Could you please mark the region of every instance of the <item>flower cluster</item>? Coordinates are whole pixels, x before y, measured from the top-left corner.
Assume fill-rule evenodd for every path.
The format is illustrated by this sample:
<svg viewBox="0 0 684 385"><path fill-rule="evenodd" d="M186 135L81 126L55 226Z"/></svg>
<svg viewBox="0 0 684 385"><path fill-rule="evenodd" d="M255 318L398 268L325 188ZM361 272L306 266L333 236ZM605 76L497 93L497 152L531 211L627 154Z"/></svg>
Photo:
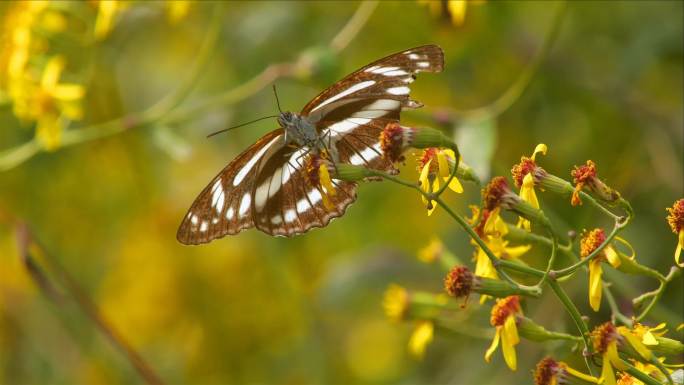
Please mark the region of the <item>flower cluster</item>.
<svg viewBox="0 0 684 385"><path fill-rule="evenodd" d="M547 147L540 143L530 157L523 157L511 170L513 182L519 190L515 192L505 177L495 176L482 189L481 206L471 206L473 216L468 220L451 210L446 210L469 234L475 250L473 270L459 261L438 238L434 237L427 246L418 253L418 258L424 263L435 263L444 269L443 287L448 301L438 294L411 292L393 286L387 291L385 305L387 315L392 319L413 320L417 323L408 348L417 356L422 357L426 346L434 337L434 327L448 325L446 313L455 309L449 300L464 298L463 309L472 294L480 294L480 304L491 298L495 298L490 315L490 324L494 329L494 337L483 358L489 363L500 346L505 364L514 371L518 365L517 347L523 339L536 342L562 340L583 344L584 355L591 356L586 370L576 370L563 362L548 356L538 363L534 376L535 384L544 385L582 382L608 385L654 383L668 377L671 370L656 353L670 355L684 353L684 343L664 337L665 325L661 323L651 328L641 322L669 282L677 276L676 268L666 277L657 271L637 263L633 247L617 233L631 221L632 209L616 191L608 187L597 177L596 164L591 161L571 172L575 186L545 170L537 164L538 154L547 154ZM615 228L609 233L598 227L583 231L577 246L573 241L564 246L540 206L538 190L570 197L570 206L579 206L582 200L588 201L615 220ZM430 212L435 208L431 206L444 189L443 183L452 183L453 164L461 163L450 150L455 146L442 144L438 146L425 146L419 159L420 189ZM630 318L622 313L603 275L604 263L623 273L640 275L656 279L662 284L657 291L645 293L633 300L636 312L640 303L650 299L650 304ZM578 327L578 335L548 330L523 314L521 303L523 298L536 298L549 285ZM587 269L589 274L588 296L591 310L599 312L602 296L608 296L613 320L621 323L603 322L590 333L587 322L559 284L581 269ZM386 127L382 137L383 151L391 162L401 161L404 149L414 146L420 130L412 130L408 136L405 128L395 125ZM684 238L684 198L668 209L668 221L673 231L680 236L675 258L678 264ZM546 268L537 267L522 258L532 248L550 253L545 262ZM540 278L536 285L531 286L520 284L508 272ZM616 203L625 210L626 217L616 215L600 202ZM560 268L554 257L560 252L571 258L570 264ZM517 226L506 222L510 213L518 217ZM595 377L592 362L597 363L601 374ZM464 191L459 182L457 192Z"/></svg>

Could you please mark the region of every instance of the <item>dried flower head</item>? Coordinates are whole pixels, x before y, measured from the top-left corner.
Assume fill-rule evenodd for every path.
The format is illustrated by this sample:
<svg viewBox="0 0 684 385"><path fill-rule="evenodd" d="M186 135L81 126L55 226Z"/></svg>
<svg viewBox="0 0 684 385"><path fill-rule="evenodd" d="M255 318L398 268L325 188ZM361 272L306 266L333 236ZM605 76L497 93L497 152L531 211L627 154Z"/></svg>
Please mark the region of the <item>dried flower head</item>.
<svg viewBox="0 0 684 385"><path fill-rule="evenodd" d="M684 231L684 199L680 199L675 202L671 208L667 208L668 213L667 220L673 232L677 234Z"/></svg>
<svg viewBox="0 0 684 385"><path fill-rule="evenodd" d="M593 344L595 350L601 354L603 354L607 352L611 344L616 343L619 337L616 326L611 322L605 322L594 329L591 333L592 340Z"/></svg>
<svg viewBox="0 0 684 385"><path fill-rule="evenodd" d="M501 176L498 176L493 178L486 187L482 191L485 209L491 211L500 206L505 206L508 208L511 199L515 200L520 199L510 188L505 178Z"/></svg>
<svg viewBox="0 0 684 385"><path fill-rule="evenodd" d="M558 379L558 375L561 370L560 363L556 361L550 357L546 357L537 363L534 375L535 385L549 385L556 384Z"/></svg>
<svg viewBox="0 0 684 385"><path fill-rule="evenodd" d="M444 287L447 293L451 296L459 298L462 297L468 297L474 285L474 276L470 270L465 266L455 266L449 271L444 280Z"/></svg>
<svg viewBox="0 0 684 385"><path fill-rule="evenodd" d="M384 159L388 160L393 163L399 162L403 162L405 158L403 154L411 142L416 129L401 126L398 122L390 122L385 126L380 135L380 148Z"/></svg>
<svg viewBox="0 0 684 385"><path fill-rule="evenodd" d="M606 185L602 180L598 178L596 164L591 160L587 160L586 165L577 166L571 171L571 175L575 184L575 188L572 194L571 203L574 207L582 204L579 193L585 187L595 194L601 199L609 202L613 202L620 198L620 194L616 191Z"/></svg>
<svg viewBox="0 0 684 385"><path fill-rule="evenodd" d="M497 299L496 303L491 311L490 324L493 326L503 326L504 323L509 316L513 316L522 312L520 305L520 297L516 295L512 295L502 299Z"/></svg>

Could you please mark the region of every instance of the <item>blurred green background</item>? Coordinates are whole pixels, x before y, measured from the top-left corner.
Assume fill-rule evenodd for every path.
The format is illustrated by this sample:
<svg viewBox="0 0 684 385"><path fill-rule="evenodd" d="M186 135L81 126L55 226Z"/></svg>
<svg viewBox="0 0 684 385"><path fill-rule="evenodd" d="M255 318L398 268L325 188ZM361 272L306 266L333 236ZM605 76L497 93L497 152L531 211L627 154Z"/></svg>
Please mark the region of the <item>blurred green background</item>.
<svg viewBox="0 0 684 385"><path fill-rule="evenodd" d="M45 248L84 289L120 333L167 383L408 384L477 384L530 383L535 362L553 351L569 353L566 346L521 341L517 373L509 372L498 352L490 365L482 357L490 341L455 322L452 332L438 331L423 360L412 359L406 348L412 324L388 322L382 311L382 293L390 282L413 289L440 292L444 273L436 266L420 264L414 254L437 234L460 259L468 261L473 251L465 234L439 209L429 219L416 193L389 183L363 183L357 201L344 216L326 227L291 239L273 238L253 229L200 247L185 247L175 240L176 227L197 193L240 151L275 126L266 120L208 140L204 137L212 131L277 112L270 85L276 83L283 108L296 111L331 82L377 58L418 45L434 43L444 48L446 67L442 74L420 74L411 96L427 105L423 110L403 113L403 123L440 127L456 135L465 157L483 176L503 175L538 143L547 143L550 152L538 162L549 172L568 179L571 167L592 158L599 166L599 175L634 205L636 220L622 235L633 244L640 262L664 272L671 266L676 237L667 226L664 208L683 196L683 7L680 1L584 1L567 4L536 1L497 1L469 3L464 22L460 26L416 1L381 2L345 47L337 52L328 45L359 8L358 2L225 2L191 2L181 20L169 21L165 3L122 1L108 36L95 42L90 37L99 6L94 2L49 4L70 21L68 30L47 37L41 54L61 53L68 63L62 78L85 86L83 119L72 124L71 131L142 111L172 92L190 76L214 16L221 30L196 83L179 108L194 107L253 78L272 63L297 62L306 69L266 84L247 98L233 103L216 103L185 119L138 126L109 136L39 153L0 174L0 383L12 384L133 383L141 381L126 359L115 350L68 296L58 306L44 297L32 281L16 252L15 222L26 222ZM541 192L542 207L564 231L610 225L609 220L588 207L573 208L563 199ZM558 33L520 97L498 116L481 116L474 122L466 111L489 105L521 78L557 23ZM10 100L0 106L0 152L33 140L33 125L15 118ZM549 328L575 333L570 320L550 293L541 300L527 302L525 313ZM683 310L681 278L668 290L649 322L680 320ZM616 294L627 315L632 296L656 287L654 281L633 277ZM469 213L467 205L477 203L479 190L467 183L463 195L448 194L448 199L460 213ZM488 330L489 304L480 309L474 300L464 313L470 326ZM566 285L583 313L590 314L586 296L586 278L578 276ZM418 179L413 158L401 170L407 179ZM18 3L0 4L0 21L10 16ZM600 314L592 317L594 324L609 319L605 300ZM529 260L539 264L542 253Z"/></svg>

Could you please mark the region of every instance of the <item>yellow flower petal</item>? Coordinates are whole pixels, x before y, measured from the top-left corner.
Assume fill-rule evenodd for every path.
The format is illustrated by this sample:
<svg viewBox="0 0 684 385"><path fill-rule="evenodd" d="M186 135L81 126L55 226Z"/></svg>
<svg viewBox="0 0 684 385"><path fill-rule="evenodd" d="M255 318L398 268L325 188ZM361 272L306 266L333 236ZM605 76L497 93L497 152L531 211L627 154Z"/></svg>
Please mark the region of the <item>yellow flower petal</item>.
<svg viewBox="0 0 684 385"><path fill-rule="evenodd" d="M602 292L601 278L602 274L601 262L600 258L594 258L589 265L589 300L591 308L595 311L598 311L600 307Z"/></svg>
<svg viewBox="0 0 684 385"><path fill-rule="evenodd" d="M534 151L531 157L532 160L534 161L537 154L540 153L543 155L546 155L548 149L546 145L542 143L541 143L536 146Z"/></svg>
<svg viewBox="0 0 684 385"><path fill-rule="evenodd" d="M85 93L85 89L82 85L74 84L55 84L51 91L51 95L56 99L66 101L72 101L77 100L82 98Z"/></svg>
<svg viewBox="0 0 684 385"><path fill-rule="evenodd" d="M614 342L609 343L605 354L604 355L604 363L606 358L607 358L614 367L619 370L626 370L627 368L619 357L617 347L617 342L613 341Z"/></svg>
<svg viewBox="0 0 684 385"><path fill-rule="evenodd" d="M652 356L652 352L642 343L640 339L635 336L630 330L622 326L618 328L619 334L623 336L632 347L646 360L650 360Z"/></svg>
<svg viewBox="0 0 684 385"><path fill-rule="evenodd" d="M603 382L604 385L616 385L616 382L615 375L609 360L604 357L603 362L601 377L600 377Z"/></svg>
<svg viewBox="0 0 684 385"><path fill-rule="evenodd" d="M65 65L64 60L61 56L55 56L49 59L43 71L41 82L41 87L47 90L51 91L55 86L58 82L60 76L64 66Z"/></svg>
<svg viewBox="0 0 684 385"><path fill-rule="evenodd" d="M454 176L449 183L448 187L453 191L457 193L461 193L464 191L462 186L459 180ZM446 180L445 181L449 179L449 177L448 177L444 179Z"/></svg>
<svg viewBox="0 0 684 385"><path fill-rule="evenodd" d="M432 322L428 321L419 322L411 336L409 342L409 350L414 356L418 358L422 358L424 354L426 348L429 343L433 340L434 330L434 326Z"/></svg>
<svg viewBox="0 0 684 385"><path fill-rule="evenodd" d="M519 339L515 322L515 318L512 316L508 316L504 324L501 339L502 350L505 362L510 369L514 371L517 369L517 360L515 346L519 343Z"/></svg>
<svg viewBox="0 0 684 385"><path fill-rule="evenodd" d="M324 163L319 166L319 171L320 181L321 185L325 188L326 192L329 196L335 196L336 192L331 180L327 167Z"/></svg>
<svg viewBox="0 0 684 385"><path fill-rule="evenodd" d="M680 257L681 253L684 248L684 229L683 229L679 231L678 242L677 247L675 251L675 263L681 267L684 266L684 264L680 264Z"/></svg>
<svg viewBox="0 0 684 385"><path fill-rule="evenodd" d="M448 10L451 15L452 23L455 25L459 26L463 24L465 19L466 14L467 4L466 0L449 0L447 4Z"/></svg>
<svg viewBox="0 0 684 385"><path fill-rule="evenodd" d="M511 259L517 259L531 249L532 245L519 245L521 246L510 247L506 247L505 250L506 255Z"/></svg>
<svg viewBox="0 0 684 385"><path fill-rule="evenodd" d="M618 254L612 246L606 246L604 249L604 253L606 257L606 258L611 265L616 268L620 266L621 263L620 258Z"/></svg>
<svg viewBox="0 0 684 385"><path fill-rule="evenodd" d="M496 333L492 342L490 346L486 352L484 357L486 362L488 363L491 361L491 357L496 350L499 344L499 340L501 335L501 331L502 327L497 327L496 329Z"/></svg>
<svg viewBox="0 0 684 385"><path fill-rule="evenodd" d="M170 23L174 24L183 19L187 14L190 6L190 2L186 0L170 0L166 2L167 10L167 18Z"/></svg>
<svg viewBox="0 0 684 385"><path fill-rule="evenodd" d="M423 167L420 174L419 178L420 186L421 190L428 192L429 190L429 181L428 179L430 164L432 160L429 160ZM427 201L425 197L421 194L421 198L424 204L427 204Z"/></svg>
<svg viewBox="0 0 684 385"><path fill-rule="evenodd" d="M527 173L523 179L523 183L521 187L520 194L521 198L531 204L531 205L539 210L540 206L534 189L534 179L531 173Z"/></svg>
<svg viewBox="0 0 684 385"><path fill-rule="evenodd" d="M597 378L578 371L574 369L569 366L565 365L564 370L573 376L581 379L587 382L592 383L600 384L601 380Z"/></svg>
<svg viewBox="0 0 684 385"><path fill-rule="evenodd" d="M61 142L62 130L63 122L59 117L51 115L43 115L38 120L36 130L36 136L47 151L52 151L58 148Z"/></svg>
<svg viewBox="0 0 684 385"><path fill-rule="evenodd" d="M118 2L115 0L100 0L98 10L94 31L94 35L97 40L101 40L103 38L107 36L112 28L114 19L118 10L119 6Z"/></svg>

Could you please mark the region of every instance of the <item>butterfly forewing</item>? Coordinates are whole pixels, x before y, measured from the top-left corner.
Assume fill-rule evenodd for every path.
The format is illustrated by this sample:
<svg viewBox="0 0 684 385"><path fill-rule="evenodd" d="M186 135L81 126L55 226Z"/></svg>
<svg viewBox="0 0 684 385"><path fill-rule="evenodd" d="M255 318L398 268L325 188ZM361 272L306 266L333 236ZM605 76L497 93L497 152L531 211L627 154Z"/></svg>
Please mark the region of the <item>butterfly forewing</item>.
<svg viewBox="0 0 684 385"><path fill-rule="evenodd" d="M255 226L260 230L271 235L289 236L306 232L311 228L325 226L334 218L341 216L356 197L356 183L333 180L334 192L324 190L311 184L307 176L307 163L318 150L303 146L298 148L285 143L283 129L278 129L264 136L221 171L199 195L184 218L177 235L179 241L186 244L199 244ZM419 108L421 103L409 99L410 86L419 72L440 72L443 68L443 52L437 45L426 45L393 54L370 64L354 72L321 93L305 106L301 113L310 123L314 124L324 147L337 155L336 162L353 164L383 170L393 170L393 165L382 157L379 144L379 134L387 124L399 121L401 108Z"/></svg>

